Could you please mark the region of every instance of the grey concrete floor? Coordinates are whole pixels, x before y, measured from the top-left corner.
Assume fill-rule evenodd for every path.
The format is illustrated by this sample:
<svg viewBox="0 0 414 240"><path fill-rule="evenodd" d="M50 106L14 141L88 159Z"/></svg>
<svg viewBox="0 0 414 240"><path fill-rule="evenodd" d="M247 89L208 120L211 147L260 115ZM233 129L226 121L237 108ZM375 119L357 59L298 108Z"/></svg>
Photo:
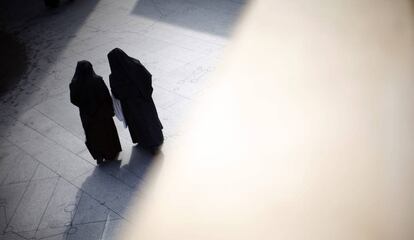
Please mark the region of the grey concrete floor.
<svg viewBox="0 0 414 240"><path fill-rule="evenodd" d="M108 85L109 66L105 55L114 47L120 47L130 55L141 60L153 75L154 98L164 129L166 144L185 131L185 127L178 127L191 105L208 86L209 75L219 64L223 50L229 43L232 30L245 4L244 0L98 0L78 0L71 2L62 1L60 8L51 10L45 9L41 1L3 1L2 5L8 6L6 30L16 33L19 39L26 44L29 62L27 70L15 87L0 98L0 239L89 239L114 239L120 228L128 222L128 210L132 198L137 198L145 180L145 173L154 161L160 161L163 157L162 150L157 159L132 144L128 131L115 118L123 149L118 162L113 162L98 168L84 145L84 135L77 109L69 101L68 85L73 75L77 60L85 59L91 61L97 74L102 76Z"/></svg>

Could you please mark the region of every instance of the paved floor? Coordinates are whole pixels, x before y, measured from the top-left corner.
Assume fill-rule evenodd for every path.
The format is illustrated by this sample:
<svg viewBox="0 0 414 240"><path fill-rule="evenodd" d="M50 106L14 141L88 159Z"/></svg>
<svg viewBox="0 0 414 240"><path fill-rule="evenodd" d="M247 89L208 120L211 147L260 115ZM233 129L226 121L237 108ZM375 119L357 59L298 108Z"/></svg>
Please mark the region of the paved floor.
<svg viewBox="0 0 414 240"><path fill-rule="evenodd" d="M99 0L78 0L71 2L63 1L59 9L49 10L44 8L41 1L17 1L11 1L7 15L7 30L16 33L27 46L29 63L26 72L15 88L0 97L0 239L89 239L114 239L121 226L128 223L128 210L131 198L139 197L139 191L145 181L145 173L152 163L164 157L161 152L157 159L131 143L129 134L118 121L117 126L123 149L118 161L98 168L86 148L78 111L69 101L68 85L73 75L77 60L87 59L92 62L96 72L108 82L109 67L106 55L112 48L119 47L143 62L153 75L154 97L160 116L165 128L166 144L182 133L178 125L191 105L208 85L208 77L220 61L224 47L228 44L232 29L240 12L245 5L244 0Z"/></svg>

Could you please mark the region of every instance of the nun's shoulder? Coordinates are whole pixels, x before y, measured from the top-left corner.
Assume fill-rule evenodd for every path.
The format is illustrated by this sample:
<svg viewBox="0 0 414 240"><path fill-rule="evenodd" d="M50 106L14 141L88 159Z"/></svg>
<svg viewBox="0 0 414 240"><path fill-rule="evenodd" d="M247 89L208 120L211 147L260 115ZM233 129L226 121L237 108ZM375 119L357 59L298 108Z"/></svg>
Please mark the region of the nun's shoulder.
<svg viewBox="0 0 414 240"><path fill-rule="evenodd" d="M102 76L97 75L95 78L95 81L100 85L106 85L104 81Z"/></svg>
<svg viewBox="0 0 414 240"><path fill-rule="evenodd" d="M131 57L132 64L133 62L134 64L139 66L143 66L143 64L137 59Z"/></svg>

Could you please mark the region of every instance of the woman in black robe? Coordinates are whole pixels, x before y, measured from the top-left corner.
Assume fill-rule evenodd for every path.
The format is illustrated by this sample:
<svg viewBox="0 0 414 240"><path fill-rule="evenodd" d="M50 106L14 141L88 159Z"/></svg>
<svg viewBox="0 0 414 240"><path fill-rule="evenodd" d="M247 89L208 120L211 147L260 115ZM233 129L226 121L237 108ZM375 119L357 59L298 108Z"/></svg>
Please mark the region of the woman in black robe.
<svg viewBox="0 0 414 240"><path fill-rule="evenodd" d="M118 47L108 53L108 58L111 70L109 78L111 90L114 97L120 100L123 113L127 126L128 126L133 143L137 143L145 148L153 149L158 147L163 143L164 139L162 131L163 127L159 119L152 97L153 88L152 87L152 76L144 66L136 59L130 57Z"/></svg>
<svg viewBox="0 0 414 240"><path fill-rule="evenodd" d="M79 61L73 78L70 84L70 96L71 102L79 108L81 120L85 132L86 140L86 145L89 151L98 164L102 164L103 160L113 160L121 150L121 147L117 131L113 120L114 112L112 100L107 87L101 77L95 74L91 63L87 61Z"/></svg>

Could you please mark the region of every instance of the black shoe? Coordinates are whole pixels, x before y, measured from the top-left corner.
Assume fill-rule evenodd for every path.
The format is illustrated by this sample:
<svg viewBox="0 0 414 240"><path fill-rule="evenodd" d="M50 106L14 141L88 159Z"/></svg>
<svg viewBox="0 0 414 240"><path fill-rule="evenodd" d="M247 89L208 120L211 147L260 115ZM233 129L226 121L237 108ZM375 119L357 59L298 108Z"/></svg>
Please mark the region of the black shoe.
<svg viewBox="0 0 414 240"><path fill-rule="evenodd" d="M103 163L103 161L104 163L103 158L98 158L97 161L98 166L99 165Z"/></svg>

